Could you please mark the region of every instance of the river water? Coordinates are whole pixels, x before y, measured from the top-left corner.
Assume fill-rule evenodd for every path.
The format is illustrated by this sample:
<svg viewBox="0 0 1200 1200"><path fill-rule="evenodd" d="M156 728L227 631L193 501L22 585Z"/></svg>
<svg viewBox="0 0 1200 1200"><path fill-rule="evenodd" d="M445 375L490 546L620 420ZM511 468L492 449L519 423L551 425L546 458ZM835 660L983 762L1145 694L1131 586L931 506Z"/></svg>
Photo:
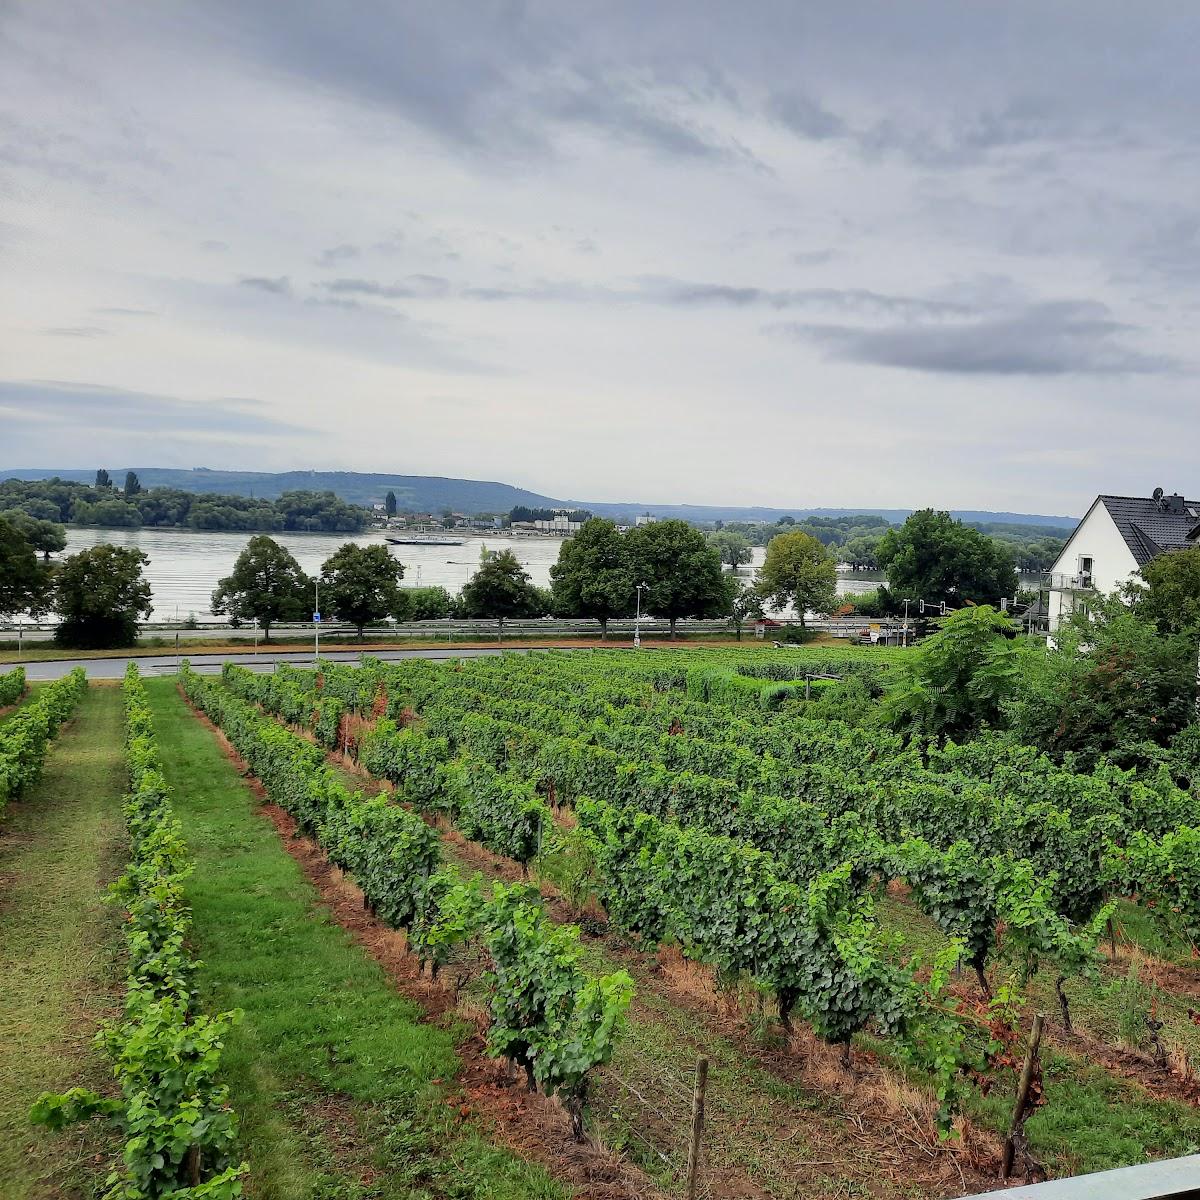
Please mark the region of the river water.
<svg viewBox="0 0 1200 1200"><path fill-rule="evenodd" d="M150 619L157 622L183 619L193 614L200 620L213 620L209 599L219 579L229 574L252 534L243 532L216 532L179 529L100 529L68 526L66 554L103 543L142 549L150 560L145 572L152 589L154 610ZM465 538L460 546L390 546L391 551L405 567L403 586L443 586L452 593L458 591L478 567L482 549L511 549L537 586L549 587L549 569L557 559L562 541L558 538L491 536ZM350 540L361 545L386 544L384 533L371 530L360 535L297 533L278 533L271 535L292 553L306 573L314 575L339 546ZM874 588L882 576L870 573L839 574L839 592L849 594ZM756 546L752 566L760 566L765 550Z"/></svg>

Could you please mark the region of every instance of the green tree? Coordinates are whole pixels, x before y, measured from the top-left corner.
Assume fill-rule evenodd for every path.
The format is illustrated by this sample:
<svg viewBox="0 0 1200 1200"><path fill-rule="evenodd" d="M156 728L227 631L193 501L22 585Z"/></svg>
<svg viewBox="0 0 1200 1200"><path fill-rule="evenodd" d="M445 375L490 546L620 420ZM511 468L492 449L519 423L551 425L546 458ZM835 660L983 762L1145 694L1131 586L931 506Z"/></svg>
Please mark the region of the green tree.
<svg viewBox="0 0 1200 1200"><path fill-rule="evenodd" d="M321 575L322 595L327 608L339 619L354 624L361 642L365 625L381 620L395 611L400 599L399 584L405 569L384 545L361 546L354 543L346 543L323 564Z"/></svg>
<svg viewBox="0 0 1200 1200"><path fill-rule="evenodd" d="M151 588L142 571L149 558L141 550L110 545L99 545L69 556L54 575L54 607L62 621L53 636L59 645L77 648L113 648L133 645L136 640L139 620L149 616L152 609Z"/></svg>
<svg viewBox="0 0 1200 1200"><path fill-rule="evenodd" d="M741 533L727 530L718 530L707 535L708 544L717 551L723 564L735 569L752 561L753 551L750 541Z"/></svg>
<svg viewBox="0 0 1200 1200"><path fill-rule="evenodd" d="M632 563L624 539L613 521L593 517L585 523L575 536L562 542L557 562L550 569L553 609L559 616L591 618L600 621L602 640L607 638L607 625L611 618L631 615L634 610L636 594Z"/></svg>
<svg viewBox="0 0 1200 1200"><path fill-rule="evenodd" d="M97 490L110 489L113 485L109 474L106 469L101 468L97 470L95 480L95 487Z"/></svg>
<svg viewBox="0 0 1200 1200"><path fill-rule="evenodd" d="M269 536L259 535L251 538L235 562L231 575L220 580L212 595L211 606L215 614L224 614L241 621L256 620L264 629L264 640L269 641L270 626L278 621L303 619L314 599L313 584L291 553Z"/></svg>
<svg viewBox="0 0 1200 1200"><path fill-rule="evenodd" d="M137 495L143 490L137 475L134 471L130 470L126 474L123 489L123 494L126 500L130 500Z"/></svg>
<svg viewBox="0 0 1200 1200"><path fill-rule="evenodd" d="M48 560L51 553L55 553L64 550L66 546L66 531L64 526L56 521L35 518L29 516L24 510L12 510L2 515L12 524L19 528L34 548L43 555L43 560Z"/></svg>
<svg viewBox="0 0 1200 1200"><path fill-rule="evenodd" d="M882 534L869 533L856 535L845 542L842 548L841 556L844 561L859 569L874 570L879 566L878 553L879 545L882 539Z"/></svg>
<svg viewBox="0 0 1200 1200"><path fill-rule="evenodd" d="M397 622L415 622L445 619L454 614L455 600L445 588L438 586L403 588L398 589L397 602L392 611L392 615Z"/></svg>
<svg viewBox="0 0 1200 1200"><path fill-rule="evenodd" d="M36 615L45 610L49 581L48 571L38 562L36 550L22 528L8 518L10 514L4 514L0 519L0 614L8 616L24 613Z"/></svg>
<svg viewBox="0 0 1200 1200"><path fill-rule="evenodd" d="M806 611L828 614L837 604L837 580L835 563L826 548L814 537L802 530L775 535L768 544L757 584L760 595L777 608L793 607L804 625Z"/></svg>
<svg viewBox="0 0 1200 1200"><path fill-rule="evenodd" d="M1024 664L1018 691L1006 707L1009 726L1019 740L1037 746L1059 760L1071 753L1081 768L1087 771L1104 755L1122 767L1142 766L1156 759L1155 747L1164 746L1194 719L1196 687L1196 643L1192 633L1165 633L1113 597L1089 597L1087 610L1076 612L1056 630L1053 644Z"/></svg>
<svg viewBox="0 0 1200 1200"><path fill-rule="evenodd" d="M946 602L957 607L968 601L978 604L996 604L1001 597L1014 598L1017 588L1017 579L1012 552L1002 544L942 512L926 509L912 514L899 530L891 529L882 537L877 550L878 563L887 573L891 592L900 599Z"/></svg>
<svg viewBox="0 0 1200 1200"><path fill-rule="evenodd" d="M532 617L545 614L545 597L541 590L535 587L511 550L506 550L485 558L478 570L462 589L461 597L464 614L472 618L497 619L502 638L505 620Z"/></svg>
<svg viewBox="0 0 1200 1200"><path fill-rule="evenodd" d="M969 737L984 727L1003 725L1003 706L1015 694L1028 648L1012 639L1013 628L1007 617L986 605L961 609L943 621L939 631L911 653L903 678L885 695L882 712L892 725L915 736L940 739Z"/></svg>
<svg viewBox="0 0 1200 1200"><path fill-rule="evenodd" d="M763 601L760 594L754 586L740 582L733 599L732 608L732 615L736 631L737 640L742 640L742 631L744 623L749 619L760 620L764 615Z"/></svg>
<svg viewBox="0 0 1200 1200"><path fill-rule="evenodd" d="M394 491L390 490L386 493L385 502L385 508L386 516L390 518L395 516L397 511L397 498Z"/></svg>
<svg viewBox="0 0 1200 1200"><path fill-rule="evenodd" d="M1139 616L1154 623L1160 632L1167 634L1200 629L1200 546L1159 555L1142 567L1140 573L1145 586L1135 584L1127 589L1127 594Z"/></svg>
<svg viewBox="0 0 1200 1200"><path fill-rule="evenodd" d="M713 618L730 615L736 580L724 573L719 555L708 544L703 534L682 520L670 519L636 527L624 535L636 583L648 584L646 603L649 613L669 619L671 639L676 639L676 623L680 617Z"/></svg>

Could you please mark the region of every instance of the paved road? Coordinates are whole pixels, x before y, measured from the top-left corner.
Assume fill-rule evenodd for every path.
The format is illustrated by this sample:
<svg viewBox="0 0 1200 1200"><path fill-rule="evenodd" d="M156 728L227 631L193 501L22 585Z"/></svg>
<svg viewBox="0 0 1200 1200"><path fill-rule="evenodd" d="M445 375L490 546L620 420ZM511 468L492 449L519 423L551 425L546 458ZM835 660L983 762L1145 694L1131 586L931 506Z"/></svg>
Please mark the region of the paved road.
<svg viewBox="0 0 1200 1200"><path fill-rule="evenodd" d="M29 681L45 681L60 678L76 666L84 666L90 679L116 679L122 677L129 662L136 662L141 672L148 676L174 674L179 661L174 654L165 655L48 661L24 664ZM217 674L224 662L233 662L253 670L270 671L277 662L304 664L313 662L311 652L264 652L255 655L248 653L186 655L195 671L202 674ZM408 650L382 651L371 653L372 657L390 661L412 658L440 659L500 654L500 649L474 648L425 648ZM358 651L334 651L321 656L332 661L358 663L361 657ZM512 651L523 652L520 647L513 646Z"/></svg>

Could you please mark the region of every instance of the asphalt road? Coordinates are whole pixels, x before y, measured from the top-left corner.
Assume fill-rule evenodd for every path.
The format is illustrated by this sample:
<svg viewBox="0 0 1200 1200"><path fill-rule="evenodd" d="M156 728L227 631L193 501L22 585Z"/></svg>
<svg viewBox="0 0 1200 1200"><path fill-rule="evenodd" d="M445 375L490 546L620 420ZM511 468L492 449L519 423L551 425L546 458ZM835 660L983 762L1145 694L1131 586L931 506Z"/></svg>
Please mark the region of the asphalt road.
<svg viewBox="0 0 1200 1200"><path fill-rule="evenodd" d="M119 679L123 676L129 662L136 662L141 672L148 676L174 674L179 660L173 653L166 655L82 659L75 660L67 659L23 664L29 681L50 681L61 677L77 666L84 666L90 679ZM253 670L270 671L277 662L300 664L312 663L311 651L263 651L256 655L249 653L205 654L184 655L198 674L217 674L224 662L233 662ZM411 658L441 659L501 654L499 649L475 648L425 648L419 649L372 652L369 656L389 661ZM358 651L332 651L321 656L335 662L359 663L361 655ZM514 652L521 652L520 647L511 647Z"/></svg>

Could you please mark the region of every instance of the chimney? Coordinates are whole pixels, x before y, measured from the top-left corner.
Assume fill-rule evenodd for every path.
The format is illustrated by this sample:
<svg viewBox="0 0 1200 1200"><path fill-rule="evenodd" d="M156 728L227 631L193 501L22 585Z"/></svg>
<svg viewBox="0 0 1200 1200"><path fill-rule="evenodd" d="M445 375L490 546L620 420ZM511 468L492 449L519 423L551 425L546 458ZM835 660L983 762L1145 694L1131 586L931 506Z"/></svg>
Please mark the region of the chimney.
<svg viewBox="0 0 1200 1200"><path fill-rule="evenodd" d="M1183 515L1185 511L1185 500L1182 495L1175 493L1165 498L1165 508L1167 512L1173 515Z"/></svg>

